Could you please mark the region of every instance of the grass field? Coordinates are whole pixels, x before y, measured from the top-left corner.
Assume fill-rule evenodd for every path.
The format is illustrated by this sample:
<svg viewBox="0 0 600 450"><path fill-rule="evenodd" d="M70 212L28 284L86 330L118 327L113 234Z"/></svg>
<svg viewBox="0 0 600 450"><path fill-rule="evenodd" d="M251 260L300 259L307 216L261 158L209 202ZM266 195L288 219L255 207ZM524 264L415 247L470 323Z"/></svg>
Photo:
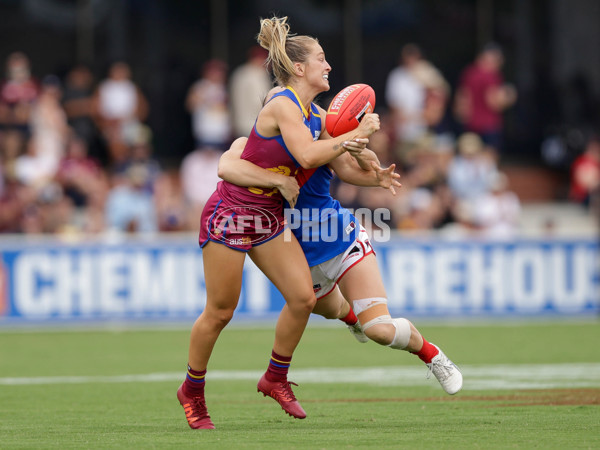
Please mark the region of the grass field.
<svg viewBox="0 0 600 450"><path fill-rule="evenodd" d="M462 369L465 379L464 391L455 396L447 396L434 378L426 379L427 369L415 356L372 344L358 344L342 326L322 326L322 322L311 322L295 356L289 378L301 384L294 389L309 417L297 421L284 414L277 404L256 392L256 382L268 363L274 327L231 326L224 331L213 355L207 378L207 403L217 429L213 431L190 431L174 394L185 373L189 326L173 329L52 330L42 331L8 329L0 332L0 448L230 448L419 448L600 448L600 323L591 321L448 326L429 324L419 328L429 340L439 345Z"/></svg>

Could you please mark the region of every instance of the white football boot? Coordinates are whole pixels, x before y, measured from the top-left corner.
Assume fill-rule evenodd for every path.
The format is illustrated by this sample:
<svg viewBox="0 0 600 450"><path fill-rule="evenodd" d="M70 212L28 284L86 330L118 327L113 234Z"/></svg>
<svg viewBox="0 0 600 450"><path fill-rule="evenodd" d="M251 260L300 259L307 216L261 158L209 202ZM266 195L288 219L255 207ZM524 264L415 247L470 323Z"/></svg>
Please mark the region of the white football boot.
<svg viewBox="0 0 600 450"><path fill-rule="evenodd" d="M463 378L461 373L457 366L443 353L439 347L432 344L437 348L439 353L432 359L431 363L428 363L429 371L427 375L428 379L432 373L440 383L445 392L451 395L455 394L461 390L463 383Z"/></svg>
<svg viewBox="0 0 600 450"><path fill-rule="evenodd" d="M369 339L365 334L359 322L355 323L357 324L351 325L347 325L348 328L351 333L356 339L357 341L361 343L365 343L369 341Z"/></svg>

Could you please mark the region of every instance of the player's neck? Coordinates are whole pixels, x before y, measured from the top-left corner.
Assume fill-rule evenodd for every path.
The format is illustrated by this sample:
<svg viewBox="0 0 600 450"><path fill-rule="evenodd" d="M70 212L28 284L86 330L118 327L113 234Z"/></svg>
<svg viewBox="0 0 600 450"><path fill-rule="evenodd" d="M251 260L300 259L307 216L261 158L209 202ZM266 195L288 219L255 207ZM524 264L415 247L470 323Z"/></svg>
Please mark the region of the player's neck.
<svg viewBox="0 0 600 450"><path fill-rule="evenodd" d="M315 97L305 91L307 90L300 86L289 83L286 87L292 91L296 96L301 105L302 110L307 117L310 115L312 101Z"/></svg>

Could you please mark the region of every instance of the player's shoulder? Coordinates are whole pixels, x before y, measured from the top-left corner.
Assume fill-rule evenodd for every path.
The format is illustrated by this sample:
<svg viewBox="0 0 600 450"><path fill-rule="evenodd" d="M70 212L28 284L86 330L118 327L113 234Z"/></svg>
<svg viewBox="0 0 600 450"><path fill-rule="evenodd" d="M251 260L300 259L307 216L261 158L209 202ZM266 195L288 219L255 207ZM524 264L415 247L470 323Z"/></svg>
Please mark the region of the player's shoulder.
<svg viewBox="0 0 600 450"><path fill-rule="evenodd" d="M289 108L295 105L295 103L292 97L286 94L285 90L274 88L267 95L264 107L267 108Z"/></svg>
<svg viewBox="0 0 600 450"><path fill-rule="evenodd" d="M267 103L263 108L263 112L267 115L272 115L280 117L301 117L301 107L291 96L285 95L280 95L270 99ZM300 116L298 115L300 110Z"/></svg>

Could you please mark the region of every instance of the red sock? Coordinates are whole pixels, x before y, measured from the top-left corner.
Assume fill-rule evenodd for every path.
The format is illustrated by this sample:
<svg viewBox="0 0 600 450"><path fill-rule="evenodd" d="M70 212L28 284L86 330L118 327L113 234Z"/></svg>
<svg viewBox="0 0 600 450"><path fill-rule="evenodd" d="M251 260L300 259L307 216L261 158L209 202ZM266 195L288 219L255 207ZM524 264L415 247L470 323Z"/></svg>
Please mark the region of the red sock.
<svg viewBox="0 0 600 450"><path fill-rule="evenodd" d="M358 322L358 318L357 317L351 308L350 308L349 312L345 317L338 319L340 320L351 326L356 324Z"/></svg>
<svg viewBox="0 0 600 450"><path fill-rule="evenodd" d="M272 355L269 364L266 374L266 378L270 381L283 381L287 380L287 376L292 357L282 356L272 351Z"/></svg>
<svg viewBox="0 0 600 450"><path fill-rule="evenodd" d="M183 393L188 397L203 397L204 395L205 380L206 370L200 371L195 371L188 365L187 375L183 386Z"/></svg>
<svg viewBox="0 0 600 450"><path fill-rule="evenodd" d="M432 344L427 341L423 337L423 345L420 351L416 352L412 352L415 354L424 362L427 364L431 363L432 358L438 354L438 349Z"/></svg>

